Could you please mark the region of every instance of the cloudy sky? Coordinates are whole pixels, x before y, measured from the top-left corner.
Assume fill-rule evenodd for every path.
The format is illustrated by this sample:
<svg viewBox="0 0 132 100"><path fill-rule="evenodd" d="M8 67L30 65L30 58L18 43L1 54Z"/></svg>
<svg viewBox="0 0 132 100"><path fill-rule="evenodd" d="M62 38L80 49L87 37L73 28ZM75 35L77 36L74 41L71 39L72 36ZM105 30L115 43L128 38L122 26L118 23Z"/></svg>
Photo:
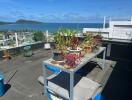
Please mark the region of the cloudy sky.
<svg viewBox="0 0 132 100"><path fill-rule="evenodd" d="M103 20L103 16L112 17L110 18L117 19L126 19L132 16L132 0L0 0L0 21L15 21L18 19L29 19L41 21L46 22L88 22L98 22Z"/></svg>

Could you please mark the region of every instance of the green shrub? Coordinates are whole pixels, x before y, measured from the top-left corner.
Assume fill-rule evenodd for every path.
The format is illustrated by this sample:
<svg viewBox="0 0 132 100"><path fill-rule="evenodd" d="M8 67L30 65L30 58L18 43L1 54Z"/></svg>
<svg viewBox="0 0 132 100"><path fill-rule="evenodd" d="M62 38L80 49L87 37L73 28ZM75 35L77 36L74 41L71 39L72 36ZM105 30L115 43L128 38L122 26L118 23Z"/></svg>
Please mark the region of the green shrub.
<svg viewBox="0 0 132 100"><path fill-rule="evenodd" d="M37 41L41 41L44 42L45 41L45 37L42 31L37 31L33 33L35 34L34 35L33 40L37 42Z"/></svg>

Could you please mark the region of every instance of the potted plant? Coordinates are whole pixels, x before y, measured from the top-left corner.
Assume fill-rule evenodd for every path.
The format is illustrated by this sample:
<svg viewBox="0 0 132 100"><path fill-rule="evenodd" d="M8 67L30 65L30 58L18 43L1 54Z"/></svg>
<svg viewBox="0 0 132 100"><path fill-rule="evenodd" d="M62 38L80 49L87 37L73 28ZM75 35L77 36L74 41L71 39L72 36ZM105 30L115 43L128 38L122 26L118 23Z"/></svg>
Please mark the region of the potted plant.
<svg viewBox="0 0 132 100"><path fill-rule="evenodd" d="M11 58L10 52L7 50L3 50L3 56L4 60L10 60Z"/></svg>
<svg viewBox="0 0 132 100"><path fill-rule="evenodd" d="M74 37L76 36L74 34L71 39L71 49L73 50L77 50L77 47L79 43L78 37Z"/></svg>
<svg viewBox="0 0 132 100"><path fill-rule="evenodd" d="M53 59L57 61L65 60L64 59L64 55L63 51L65 47L63 46L65 46L64 43L64 36L58 31L59 32L55 33L54 38L55 46L55 50L53 52Z"/></svg>
<svg viewBox="0 0 132 100"><path fill-rule="evenodd" d="M76 36L74 34L71 38L70 43L70 47L67 48L70 53L74 53L78 55L81 53L82 49L81 47L80 49L78 37L74 37Z"/></svg>
<svg viewBox="0 0 132 100"><path fill-rule="evenodd" d="M76 32L75 30L68 29L62 28L58 30L60 31L59 32L64 36L65 44L65 46L70 47L71 45L71 40L72 36L74 36Z"/></svg>
<svg viewBox="0 0 132 100"><path fill-rule="evenodd" d="M92 51L93 39L93 38L92 34L87 35L84 39L83 45L83 49L84 49L86 53L91 53Z"/></svg>
<svg viewBox="0 0 132 100"><path fill-rule="evenodd" d="M24 57L30 57L34 54L33 53L31 49L31 47L32 46L28 45L24 47L23 48L22 52Z"/></svg>
<svg viewBox="0 0 132 100"><path fill-rule="evenodd" d="M98 33L97 35L93 36L93 52L96 52L102 44L101 42L102 36Z"/></svg>
<svg viewBox="0 0 132 100"><path fill-rule="evenodd" d="M67 54L65 58L66 58L65 64L64 67L67 68L74 68L76 65L76 60L78 59L78 55L77 55L73 53L68 53L70 54Z"/></svg>

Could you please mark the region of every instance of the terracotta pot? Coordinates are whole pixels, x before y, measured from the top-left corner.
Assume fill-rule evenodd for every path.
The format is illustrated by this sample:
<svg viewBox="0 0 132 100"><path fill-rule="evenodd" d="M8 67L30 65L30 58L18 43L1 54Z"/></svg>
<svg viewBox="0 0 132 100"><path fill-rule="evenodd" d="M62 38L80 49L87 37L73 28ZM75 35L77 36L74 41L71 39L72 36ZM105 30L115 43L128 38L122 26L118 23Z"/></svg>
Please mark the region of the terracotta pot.
<svg viewBox="0 0 132 100"><path fill-rule="evenodd" d="M88 47L84 47L85 52L87 53L91 53L92 51L92 47L90 46L86 46Z"/></svg>

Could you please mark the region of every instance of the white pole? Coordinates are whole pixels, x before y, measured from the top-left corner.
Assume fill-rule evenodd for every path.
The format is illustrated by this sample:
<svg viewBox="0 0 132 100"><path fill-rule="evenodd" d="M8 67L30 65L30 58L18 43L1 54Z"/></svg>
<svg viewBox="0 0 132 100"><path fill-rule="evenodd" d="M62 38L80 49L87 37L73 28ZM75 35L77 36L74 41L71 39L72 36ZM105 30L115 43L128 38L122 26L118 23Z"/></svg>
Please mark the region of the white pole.
<svg viewBox="0 0 132 100"><path fill-rule="evenodd" d="M105 28L106 18L104 15L104 19L103 28Z"/></svg>
<svg viewBox="0 0 132 100"><path fill-rule="evenodd" d="M110 26L110 22L112 21L111 17L109 17L109 28Z"/></svg>
<svg viewBox="0 0 132 100"><path fill-rule="evenodd" d="M15 35L16 45L18 48L18 37L16 32Z"/></svg>
<svg viewBox="0 0 132 100"><path fill-rule="evenodd" d="M132 15L131 17L131 24L132 22Z"/></svg>
<svg viewBox="0 0 132 100"><path fill-rule="evenodd" d="M3 45L6 45L6 38L4 34L3 37Z"/></svg>
<svg viewBox="0 0 132 100"><path fill-rule="evenodd" d="M46 39L48 43L48 38L49 34L48 36L48 30L46 30Z"/></svg>
<svg viewBox="0 0 132 100"><path fill-rule="evenodd" d="M44 48L46 49L50 49L50 43L48 43L48 38L49 34L47 29L46 33L46 37L47 43L44 44Z"/></svg>

